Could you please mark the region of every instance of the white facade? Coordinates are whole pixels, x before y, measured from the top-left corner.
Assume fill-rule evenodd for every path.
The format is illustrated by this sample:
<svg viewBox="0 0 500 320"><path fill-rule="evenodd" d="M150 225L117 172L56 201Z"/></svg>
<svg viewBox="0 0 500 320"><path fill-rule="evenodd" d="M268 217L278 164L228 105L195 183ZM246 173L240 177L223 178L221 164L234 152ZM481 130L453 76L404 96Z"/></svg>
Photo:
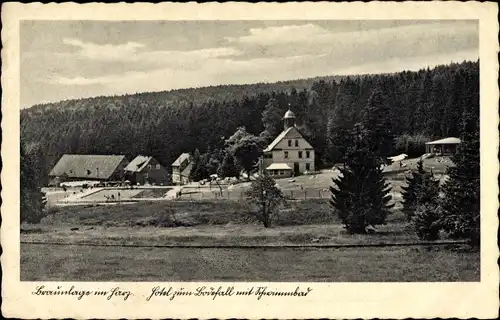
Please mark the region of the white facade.
<svg viewBox="0 0 500 320"><path fill-rule="evenodd" d="M294 125L292 126L285 125L285 130L264 150L263 163L264 170L272 164L285 164L292 168L292 174L299 174L308 171L310 172L315 170L314 164L315 162L315 153L313 147L306 140ZM289 110L284 119L286 124L286 119L294 119L295 117Z"/></svg>

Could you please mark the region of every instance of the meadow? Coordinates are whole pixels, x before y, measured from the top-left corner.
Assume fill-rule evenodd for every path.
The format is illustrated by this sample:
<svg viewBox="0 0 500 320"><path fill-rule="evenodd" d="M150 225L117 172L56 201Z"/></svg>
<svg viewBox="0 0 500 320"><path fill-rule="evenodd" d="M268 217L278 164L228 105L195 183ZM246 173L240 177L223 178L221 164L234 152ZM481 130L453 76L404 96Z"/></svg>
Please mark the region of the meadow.
<svg viewBox="0 0 500 320"><path fill-rule="evenodd" d="M21 279L27 281L48 280L103 281L194 281L366 281L479 281L479 252L473 251L461 244L435 245L421 244L402 213L396 209L388 218L387 224L376 228L375 233L356 235L347 234L325 198L289 201L283 206L272 228L264 228L258 219L253 206L245 201L215 200L193 201L180 200L155 202L145 202L108 206L89 206L61 207L54 210L37 225L24 225L21 234ZM414 244L411 246L398 246L393 244Z"/></svg>

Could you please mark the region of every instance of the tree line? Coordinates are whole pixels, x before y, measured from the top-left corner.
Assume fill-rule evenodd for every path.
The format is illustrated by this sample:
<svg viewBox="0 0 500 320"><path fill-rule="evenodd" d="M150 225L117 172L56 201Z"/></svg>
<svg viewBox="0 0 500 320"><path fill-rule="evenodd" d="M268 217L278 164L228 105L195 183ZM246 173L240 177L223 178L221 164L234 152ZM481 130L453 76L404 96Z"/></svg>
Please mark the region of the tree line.
<svg viewBox="0 0 500 320"><path fill-rule="evenodd" d="M377 98L385 109L380 119L375 119L373 125L381 127L390 127L391 131L380 140L386 153L405 152L409 154L421 154L424 141L436 138L460 135L460 120L464 110L472 108L467 97L477 97L479 93L479 62L464 62L412 72L407 71L383 75L370 75L311 81L309 88L264 91L265 84L260 84L252 96L242 85L235 97L228 94L234 86L223 86L188 90L192 97L190 102L185 96L177 102L165 99L165 93L147 93L118 97L101 97L68 101L21 110L21 135L29 150L43 155L40 166L46 175L61 156L66 153L89 154L124 154L130 159L140 154L153 156L168 169L173 161L183 152L194 154L196 149L202 154L219 152L219 161L225 159L221 151L227 149L226 141L242 128L249 134L258 137L265 147L282 129L282 116L289 107L297 116L297 126L315 148L317 167L326 167L338 162L343 162L350 142L347 134L361 121L364 107L375 89L379 93ZM206 98L206 92L219 92L213 96L221 98L200 101L195 92Z"/></svg>

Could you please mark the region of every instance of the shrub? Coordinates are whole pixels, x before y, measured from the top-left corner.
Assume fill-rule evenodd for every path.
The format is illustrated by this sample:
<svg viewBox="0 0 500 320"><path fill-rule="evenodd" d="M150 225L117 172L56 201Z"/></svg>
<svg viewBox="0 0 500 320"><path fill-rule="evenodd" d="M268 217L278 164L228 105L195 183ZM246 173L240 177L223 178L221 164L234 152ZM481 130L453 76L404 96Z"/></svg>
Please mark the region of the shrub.
<svg viewBox="0 0 500 320"><path fill-rule="evenodd" d="M413 222L415 227L415 230L418 236L421 240L438 240L441 227L440 223L439 223L441 215L439 206L427 203L418 207L413 218Z"/></svg>

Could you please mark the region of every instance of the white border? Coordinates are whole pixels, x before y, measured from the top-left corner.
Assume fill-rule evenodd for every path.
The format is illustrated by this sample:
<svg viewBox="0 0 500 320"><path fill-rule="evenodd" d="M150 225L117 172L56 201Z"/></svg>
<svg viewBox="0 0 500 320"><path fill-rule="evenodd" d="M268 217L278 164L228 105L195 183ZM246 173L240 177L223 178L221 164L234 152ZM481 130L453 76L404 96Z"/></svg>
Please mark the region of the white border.
<svg viewBox="0 0 500 320"><path fill-rule="evenodd" d="M490 318L498 315L498 293L499 273L496 261L499 251L495 241L498 227L498 190L497 177L499 170L497 155L498 151L498 39L497 5L493 3L465 2L446 2L298 3L249 3L122 4L36 4L7 3L2 6L2 62L2 128L3 132L2 151L3 168L2 173L2 219L1 241L4 252L1 259L3 272L2 295L3 299L2 312L5 317L34 318L231 318L375 318L431 318L435 317ZM264 298L258 301L253 297L233 297L229 299L180 299L172 301L156 299L146 303L145 298L153 285L196 287L202 283L77 283L78 288L110 288L114 286L129 288L145 296L135 296L124 302L120 300L109 301L90 297L78 301L71 297L38 297L30 294L39 283L20 282L19 213L19 134L9 134L19 132L19 21L25 19L59 20L239 20L382 19L478 19L480 23L481 138L481 242L481 282L469 283L296 283L301 287L311 286L315 290L306 298ZM270 288L290 289L296 285L288 283L271 283ZM251 283L238 283L241 288Z"/></svg>

